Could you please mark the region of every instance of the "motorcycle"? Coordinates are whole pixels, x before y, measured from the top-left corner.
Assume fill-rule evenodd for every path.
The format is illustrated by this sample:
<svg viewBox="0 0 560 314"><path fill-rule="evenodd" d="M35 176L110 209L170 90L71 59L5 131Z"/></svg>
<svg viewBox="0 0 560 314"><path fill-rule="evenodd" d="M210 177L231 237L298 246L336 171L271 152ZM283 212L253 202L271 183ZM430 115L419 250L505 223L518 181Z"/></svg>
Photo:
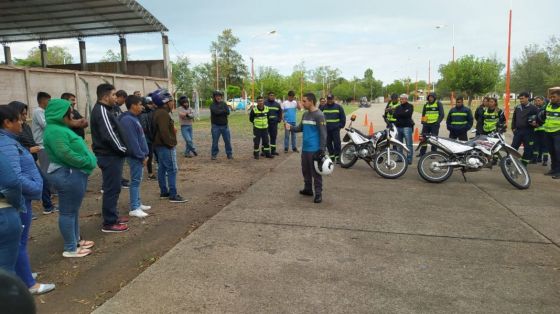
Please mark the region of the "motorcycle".
<svg viewBox="0 0 560 314"><path fill-rule="evenodd" d="M438 148L438 150L433 152L429 152L422 156L418 162L418 171L421 177L428 182L439 183L446 181L452 174L454 169L460 168L464 179L466 181L465 172L471 172L478 171L484 168L492 168L499 159L499 165L504 176L512 185L519 189L525 189L529 188L531 181L529 174L525 166L520 162L521 154L506 142L502 132L498 132L478 136L468 141L461 141L430 135L426 135L421 138L421 144L429 144Z"/></svg>
<svg viewBox="0 0 560 314"><path fill-rule="evenodd" d="M341 149L340 160L340 164L342 168L350 168L360 159L364 160L373 170L381 176L388 179L395 179L400 177L407 171L408 165L406 158L402 153L392 148L398 146L408 153L408 148L401 142L396 140L397 130L395 126L375 133L371 136L366 135L351 126L356 119L356 115L352 115L349 127L345 129L347 132L343 139L344 142L349 142Z"/></svg>

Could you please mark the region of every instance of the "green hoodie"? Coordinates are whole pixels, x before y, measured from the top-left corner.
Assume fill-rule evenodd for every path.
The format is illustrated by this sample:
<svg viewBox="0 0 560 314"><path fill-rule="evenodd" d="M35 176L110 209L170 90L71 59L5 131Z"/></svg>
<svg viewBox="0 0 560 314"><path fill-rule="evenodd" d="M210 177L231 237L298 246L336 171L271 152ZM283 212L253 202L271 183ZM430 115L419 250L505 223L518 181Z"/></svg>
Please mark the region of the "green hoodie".
<svg viewBox="0 0 560 314"><path fill-rule="evenodd" d="M64 122L64 117L67 113L71 105L69 101L62 99L51 99L48 104L45 114L47 125L44 132L44 146L51 162L67 167L81 170L89 175L95 169L97 161L95 156L87 147L85 141L68 127Z"/></svg>

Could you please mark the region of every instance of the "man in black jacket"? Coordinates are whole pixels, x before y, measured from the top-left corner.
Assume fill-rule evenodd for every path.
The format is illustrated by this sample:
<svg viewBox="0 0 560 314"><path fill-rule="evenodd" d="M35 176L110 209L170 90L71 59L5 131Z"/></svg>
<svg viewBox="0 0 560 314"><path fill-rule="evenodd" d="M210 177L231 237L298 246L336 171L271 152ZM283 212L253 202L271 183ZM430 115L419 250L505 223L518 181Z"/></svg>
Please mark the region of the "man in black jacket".
<svg viewBox="0 0 560 314"><path fill-rule="evenodd" d="M91 130L93 143L92 145L93 151L97 158L98 164L102 172L102 180L103 198L102 203L103 225L102 232L121 232L129 230L127 224L128 219L124 217L119 218L117 206L118 200L121 190L121 181L123 170L124 157L126 156L127 150L123 136L124 133L120 130L119 124L117 118L112 114L112 110L116 103L116 92L114 86L110 84L102 84L97 87L97 95L98 99L91 113Z"/></svg>
<svg viewBox="0 0 560 314"><path fill-rule="evenodd" d="M446 122L448 131L450 131L449 138L453 139L457 139L463 141L468 141L467 133L473 124L473 116L470 108L464 106L464 98L460 96L456 98L456 103L454 107L449 111Z"/></svg>
<svg viewBox="0 0 560 314"><path fill-rule="evenodd" d="M414 111L413 105L408 102L408 95L403 93L400 97L400 105L395 108L391 108L389 112L394 116L396 120L394 123L397 128L398 132L397 139L403 143L403 138L406 142L406 145L409 151L407 155L407 160L408 164L412 164L413 158L413 144L412 131L414 126L414 122L412 118Z"/></svg>
<svg viewBox="0 0 560 314"><path fill-rule="evenodd" d="M474 119L476 122L476 135L480 135L483 134L483 119L484 113L488 105L490 98L491 97L484 97L482 102L480 106L476 109L474 115Z"/></svg>
<svg viewBox="0 0 560 314"><path fill-rule="evenodd" d="M233 159L233 152L231 144L231 138L228 123L228 117L230 113L230 109L223 100L223 93L220 91L213 91L213 102L210 107L211 117L212 148L211 151L211 159L216 160L219 149L218 144L220 136L222 136L224 141L226 153L228 159Z"/></svg>
<svg viewBox="0 0 560 314"><path fill-rule="evenodd" d="M535 105L529 103L530 94L527 92L521 92L518 97L520 104L515 107L512 119L511 127L514 134L512 145L517 151L523 143L524 148L524 152L521 160L523 164L527 165L531 160L533 156L534 134L534 130L533 126L529 124L529 120L530 116L534 121L539 111Z"/></svg>
<svg viewBox="0 0 560 314"><path fill-rule="evenodd" d="M274 92L269 92L267 101L265 102L265 106L268 107L269 112L268 129L269 137L270 141L271 155L279 155L276 151L276 142L278 130L278 125L281 120L282 122L282 116L283 112L280 104L276 101Z"/></svg>

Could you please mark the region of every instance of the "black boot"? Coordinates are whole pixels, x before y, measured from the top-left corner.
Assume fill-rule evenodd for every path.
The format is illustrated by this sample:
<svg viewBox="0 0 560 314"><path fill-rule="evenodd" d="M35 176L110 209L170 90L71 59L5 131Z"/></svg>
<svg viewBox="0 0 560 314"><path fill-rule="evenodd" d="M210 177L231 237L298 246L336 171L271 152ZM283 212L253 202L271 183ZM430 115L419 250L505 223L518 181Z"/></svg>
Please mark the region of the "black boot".
<svg viewBox="0 0 560 314"><path fill-rule="evenodd" d="M279 154L277 153L275 148L271 149L271 154L275 156L279 156Z"/></svg>
<svg viewBox="0 0 560 314"><path fill-rule="evenodd" d="M269 153L266 153L265 156L267 158L274 158L274 156Z"/></svg>
<svg viewBox="0 0 560 314"><path fill-rule="evenodd" d="M321 203L322 201L322 195L320 194L316 194L314 198L314 203Z"/></svg>
<svg viewBox="0 0 560 314"><path fill-rule="evenodd" d="M258 152L254 152L254 159L259 159L259 153Z"/></svg>
<svg viewBox="0 0 560 314"><path fill-rule="evenodd" d="M299 191L300 194L303 195L308 196L312 196L314 195L312 190L310 189L308 189L304 188L304 189Z"/></svg>

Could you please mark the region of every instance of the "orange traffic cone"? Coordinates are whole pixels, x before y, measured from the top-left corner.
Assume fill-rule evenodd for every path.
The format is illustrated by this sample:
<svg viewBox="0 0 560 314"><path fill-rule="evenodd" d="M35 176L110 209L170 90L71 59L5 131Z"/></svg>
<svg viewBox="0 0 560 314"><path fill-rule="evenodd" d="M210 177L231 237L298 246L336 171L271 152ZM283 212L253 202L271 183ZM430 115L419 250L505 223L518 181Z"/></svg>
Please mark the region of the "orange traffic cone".
<svg viewBox="0 0 560 314"><path fill-rule="evenodd" d="M369 126L369 134L371 137L374 133L374 129L372 121Z"/></svg>
<svg viewBox="0 0 560 314"><path fill-rule="evenodd" d="M365 115L364 126L366 126L366 128L369 124L368 119L368 115L367 114Z"/></svg>
<svg viewBox="0 0 560 314"><path fill-rule="evenodd" d="M414 133L413 138L413 142L418 143L420 140L418 127L417 129L416 127Z"/></svg>

